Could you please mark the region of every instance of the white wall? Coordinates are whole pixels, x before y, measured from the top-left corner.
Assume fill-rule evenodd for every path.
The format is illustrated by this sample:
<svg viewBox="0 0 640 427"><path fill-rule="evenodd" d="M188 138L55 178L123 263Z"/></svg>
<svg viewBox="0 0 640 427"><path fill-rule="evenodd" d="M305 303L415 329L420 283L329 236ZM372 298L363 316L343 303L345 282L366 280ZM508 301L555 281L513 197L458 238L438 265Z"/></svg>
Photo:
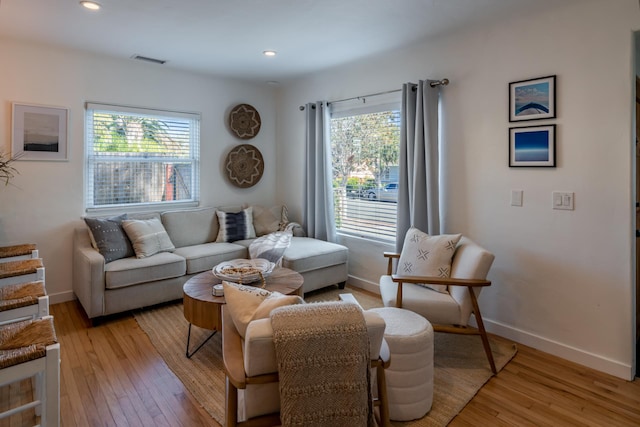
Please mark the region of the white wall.
<svg viewBox="0 0 640 427"><path fill-rule="evenodd" d="M319 99L333 100L399 88L403 82L427 78L450 78L451 84L445 88L443 106L447 146L445 154L446 232L463 232L495 253L496 259L489 277L494 284L481 295L480 303L490 331L622 378L634 377L633 274L634 215L632 177L633 30L640 28L640 16L636 0L589 0L577 6L561 6L556 10L442 37L381 56L303 78L288 85L278 96L279 169L287 170L287 174L277 176L281 197L297 215L301 211L304 189L304 117L298 106ZM548 122L557 124L557 168L508 168L508 82L557 74L557 119ZM384 271L383 248L345 240L350 247L350 272L356 283L371 288ZM551 209L551 193L555 190L575 192L575 211L560 211ZM524 189L524 206L510 207L510 190Z"/></svg>
<svg viewBox="0 0 640 427"><path fill-rule="evenodd" d="M73 228L82 225L80 218L84 215L83 192L83 168L84 102L91 101L201 113L201 206L237 205L244 202L273 203L276 178L275 159L275 119L273 91L271 87L177 71L151 64L94 56L89 54L0 39L0 55L2 62L0 69L0 150L7 153L11 145L11 102L62 106L70 109L69 156L68 162L15 162L19 174L8 187L0 186L0 245L30 242L37 244L46 267L46 287L54 302L72 299L71 249ZM239 189L229 184L222 172L224 160L230 149L240 143L253 143L262 153L266 166L261 182L249 189ZM228 111L239 103L248 103L256 107L262 117L262 126L258 135L249 141L242 141L233 136L227 128Z"/></svg>
<svg viewBox="0 0 640 427"><path fill-rule="evenodd" d="M640 28L638 5L635 0L586 0L579 6L567 6L538 15L442 37L387 54L284 84L277 105L271 87L255 86L244 82L187 73L146 64L0 39L0 150L10 150L11 101L58 106L70 108L70 158L68 162L16 162L20 173L10 186L0 188L0 244L36 242L47 265L47 287L55 302L71 298L71 233L83 214L83 102L94 101L202 112L202 204L206 206L225 204L287 202L292 218L300 219L304 197L304 120L299 105L321 99L333 100L399 88L404 81L448 77L452 82L444 91L444 115L448 144L446 152L446 231L466 234L497 254L490 276L493 286L482 293L481 303L490 331L626 379L633 376L634 209L632 105L633 61L632 30ZM507 167L507 82L552 74L558 75L558 166L553 169L511 169ZM262 117L262 132L252 141L262 152L267 167L260 183L251 189L239 190L226 182L221 167L227 152L239 142L225 129L228 110L242 101L256 106ZM354 283L373 288L385 268L381 252L392 247L344 240L351 250L350 271ZM552 190L575 191L576 211L551 210ZM510 189L524 189L524 207L509 207Z"/></svg>

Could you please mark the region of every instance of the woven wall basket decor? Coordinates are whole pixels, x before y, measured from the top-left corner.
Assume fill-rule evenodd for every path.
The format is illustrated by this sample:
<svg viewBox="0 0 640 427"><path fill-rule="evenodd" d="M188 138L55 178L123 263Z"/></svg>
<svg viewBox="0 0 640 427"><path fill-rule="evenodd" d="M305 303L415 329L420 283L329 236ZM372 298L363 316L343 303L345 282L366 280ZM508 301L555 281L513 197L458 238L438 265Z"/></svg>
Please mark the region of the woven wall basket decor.
<svg viewBox="0 0 640 427"><path fill-rule="evenodd" d="M262 176L264 171L264 163L263 158L260 152L255 146L248 144L242 144L233 148L227 156L225 163L225 168L227 176L231 183L240 188L248 188L258 183Z"/></svg>
<svg viewBox="0 0 640 427"><path fill-rule="evenodd" d="M240 139L251 139L257 135L261 126L261 119L257 110L252 106L248 104L239 104L232 109L229 115L229 125L232 132Z"/></svg>

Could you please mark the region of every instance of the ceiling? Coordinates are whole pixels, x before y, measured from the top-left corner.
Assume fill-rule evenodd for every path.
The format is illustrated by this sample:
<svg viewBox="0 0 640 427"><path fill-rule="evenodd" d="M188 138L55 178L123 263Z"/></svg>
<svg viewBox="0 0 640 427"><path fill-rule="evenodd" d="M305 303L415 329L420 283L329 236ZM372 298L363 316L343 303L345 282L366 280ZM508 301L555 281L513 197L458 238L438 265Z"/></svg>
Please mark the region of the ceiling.
<svg viewBox="0 0 640 427"><path fill-rule="evenodd" d="M534 12L581 0L404 0L98 0L103 9L94 13L81 7L78 0L0 0L0 36L69 47L127 59L139 55L168 61L164 66L217 75L262 81L280 81L381 53L450 31ZM276 57L264 57L263 50L277 50Z"/></svg>

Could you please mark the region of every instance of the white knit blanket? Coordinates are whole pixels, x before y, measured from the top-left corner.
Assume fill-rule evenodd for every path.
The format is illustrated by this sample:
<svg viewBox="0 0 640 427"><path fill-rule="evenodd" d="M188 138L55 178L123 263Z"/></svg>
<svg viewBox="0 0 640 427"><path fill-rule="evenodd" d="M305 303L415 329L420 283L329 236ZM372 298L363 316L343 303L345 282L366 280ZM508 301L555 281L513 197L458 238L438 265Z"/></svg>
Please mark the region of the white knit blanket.
<svg viewBox="0 0 640 427"><path fill-rule="evenodd" d="M329 302L297 305L278 308L271 313L271 321L274 332L274 343L278 362L282 425L286 427L293 426L316 427L364 427L373 425L373 418L370 379L370 364L369 343L365 320L361 310L357 305L343 302Z"/></svg>

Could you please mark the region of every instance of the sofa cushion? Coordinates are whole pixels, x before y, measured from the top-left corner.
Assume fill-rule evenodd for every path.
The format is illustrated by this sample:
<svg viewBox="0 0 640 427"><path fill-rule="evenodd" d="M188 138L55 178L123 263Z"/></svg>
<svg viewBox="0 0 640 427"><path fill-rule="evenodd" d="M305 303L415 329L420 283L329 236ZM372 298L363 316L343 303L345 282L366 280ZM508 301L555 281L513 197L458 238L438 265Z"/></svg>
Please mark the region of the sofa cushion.
<svg viewBox="0 0 640 427"><path fill-rule="evenodd" d="M127 215L127 219L146 220L152 219L156 219L161 220L161 213L159 212L141 212L137 213L130 213Z"/></svg>
<svg viewBox="0 0 640 427"><path fill-rule="evenodd" d="M173 253L181 256L186 259L186 264L187 274L193 274L205 271L210 270L218 264L224 261L228 261L234 259L247 258L248 253L246 247L232 243L208 243L204 244L177 248Z"/></svg>
<svg viewBox="0 0 640 427"><path fill-rule="evenodd" d="M204 208L176 211L168 211L161 214L162 222L172 242L177 248L213 242L216 240L218 233L218 221L215 208Z"/></svg>
<svg viewBox="0 0 640 427"><path fill-rule="evenodd" d="M287 220L286 208L282 205L277 205L268 207L259 205L253 205L253 223L257 237L258 237L281 230Z"/></svg>
<svg viewBox="0 0 640 427"><path fill-rule="evenodd" d="M85 217L84 220L89 230L92 246L99 251L101 255L105 258L105 264L118 259L134 256L135 254L130 242L122 226L122 221L128 218L126 213L118 216L109 218L93 218Z"/></svg>
<svg viewBox="0 0 640 427"><path fill-rule="evenodd" d="M300 273L340 264L346 263L348 259L348 248L338 244L307 237L298 237L294 236L291 240L291 244L284 254L282 264L283 267L292 269Z"/></svg>
<svg viewBox="0 0 640 427"><path fill-rule="evenodd" d="M223 281L224 294L227 308L235 326L239 334L244 338L248 324L253 320L267 318L273 309L288 305L304 303L304 300L300 296L294 295L284 295L278 292L271 292L262 288Z"/></svg>
<svg viewBox="0 0 640 427"><path fill-rule="evenodd" d="M450 277L452 256L455 252L457 244L461 237L461 234L449 235L439 235L431 236L412 226L406 234L401 254L398 261L397 274L408 276L421 276L447 278ZM447 285L438 285L426 283L422 285L438 292L447 292Z"/></svg>
<svg viewBox="0 0 640 427"><path fill-rule="evenodd" d="M105 265L105 287L108 289L115 289L142 283L180 277L186 274L186 261L182 256L167 252L162 252L152 256L143 258L126 258L114 261Z"/></svg>
<svg viewBox="0 0 640 427"><path fill-rule="evenodd" d="M236 213L217 210L216 212L219 224L219 230L216 242L233 242L238 240L254 238L256 237L253 221L252 208L250 207Z"/></svg>
<svg viewBox="0 0 640 427"><path fill-rule="evenodd" d="M148 257L160 252L173 251L175 248L161 222L158 218L154 218L147 220L124 220L122 224L125 231L131 242L137 258L143 258Z"/></svg>

